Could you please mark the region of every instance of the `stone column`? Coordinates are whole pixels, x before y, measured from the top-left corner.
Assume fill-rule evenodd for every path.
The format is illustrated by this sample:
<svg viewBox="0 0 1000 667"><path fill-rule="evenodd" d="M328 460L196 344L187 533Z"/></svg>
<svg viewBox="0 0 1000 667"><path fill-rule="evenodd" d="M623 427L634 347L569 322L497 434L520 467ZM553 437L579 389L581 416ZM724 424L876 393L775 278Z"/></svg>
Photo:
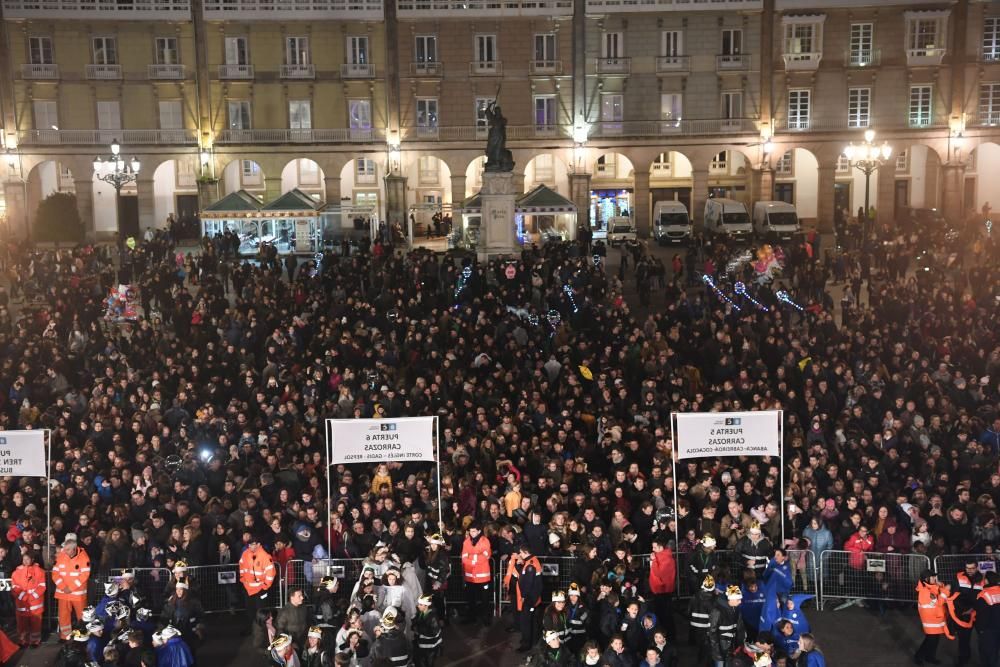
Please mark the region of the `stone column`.
<svg viewBox="0 0 1000 667"><path fill-rule="evenodd" d="M692 186L691 208L689 214L696 233L699 232L704 233L704 226L703 219L705 203L708 197L708 169L693 169L692 174Z"/></svg>
<svg viewBox="0 0 1000 667"><path fill-rule="evenodd" d="M834 229L834 216L835 212L834 191L836 176L836 166L820 165L818 169L817 206L817 228L820 233L832 233Z"/></svg>
<svg viewBox="0 0 1000 667"><path fill-rule="evenodd" d="M264 203L267 204L281 196L282 192L282 180L280 174L274 176L265 174L265 186Z"/></svg>
<svg viewBox="0 0 1000 667"><path fill-rule="evenodd" d="M877 215L881 222L894 226L895 216L895 158L890 158L873 176L873 187L877 188L876 196L871 199L876 207ZM857 206L852 206L851 215L856 215ZM857 201L863 201L858 196Z"/></svg>
<svg viewBox="0 0 1000 667"><path fill-rule="evenodd" d="M9 232L14 238L23 239L30 239L31 231L28 219L28 211L26 197L26 184L18 179L4 183L4 191Z"/></svg>
<svg viewBox="0 0 1000 667"><path fill-rule="evenodd" d="M773 199L773 171L766 167L752 169L751 173L750 190L750 200L747 208L752 209L753 204L758 201L768 201Z"/></svg>
<svg viewBox="0 0 1000 667"><path fill-rule="evenodd" d="M147 228L156 228L155 210L154 179L150 178L141 178L136 181L136 186L138 198L138 208L139 230L140 236L144 233Z"/></svg>
<svg viewBox="0 0 1000 667"><path fill-rule="evenodd" d="M339 176L333 177L328 176L324 177L325 195L325 203L329 205L340 205L342 196L341 189L341 180Z"/></svg>
<svg viewBox="0 0 1000 667"><path fill-rule="evenodd" d="M401 226L405 226L407 215L406 188L407 178L399 175L390 175L385 177L385 185L387 202L386 204L387 220L389 224L398 222Z"/></svg>
<svg viewBox="0 0 1000 667"><path fill-rule="evenodd" d="M464 201L466 197L466 178L464 174L462 175L451 175L451 195L452 207L455 208L461 205Z"/></svg>
<svg viewBox="0 0 1000 667"><path fill-rule="evenodd" d="M589 227L590 223L589 217L590 205L591 173L572 173L570 176L570 198L577 207L577 225L583 224Z"/></svg>
<svg viewBox="0 0 1000 667"><path fill-rule="evenodd" d="M93 183L91 179L74 179L75 193L79 212L85 231L85 236L86 240L91 242L96 240L95 223L95 217L93 197Z"/></svg>
<svg viewBox="0 0 1000 667"><path fill-rule="evenodd" d="M633 218L636 229L637 236L641 238L648 238L650 235L650 208L651 208L649 187L650 175L648 171L636 171L634 175L633 212Z"/></svg>
<svg viewBox="0 0 1000 667"><path fill-rule="evenodd" d="M517 252L517 242L515 226L515 210L519 187L515 182L515 175L511 172L486 172L483 176L483 186L481 192L481 239L478 254L480 261L486 261L491 257L511 255Z"/></svg>
<svg viewBox="0 0 1000 667"><path fill-rule="evenodd" d="M946 220L953 223L958 223L964 219L964 184L965 168L963 164L958 163L944 164L942 170L943 179L942 196L942 212Z"/></svg>

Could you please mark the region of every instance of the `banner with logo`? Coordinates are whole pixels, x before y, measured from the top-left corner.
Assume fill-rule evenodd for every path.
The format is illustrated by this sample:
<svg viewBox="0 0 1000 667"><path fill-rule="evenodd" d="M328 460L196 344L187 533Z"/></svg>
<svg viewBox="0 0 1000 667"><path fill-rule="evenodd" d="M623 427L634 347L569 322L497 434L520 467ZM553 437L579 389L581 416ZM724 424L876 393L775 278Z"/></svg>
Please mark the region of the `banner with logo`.
<svg viewBox="0 0 1000 667"><path fill-rule="evenodd" d="M434 442L434 417L412 417L393 419L367 419L327 420L327 432L329 452L329 464L333 465L345 463L371 463L401 461L435 461Z"/></svg>
<svg viewBox="0 0 1000 667"><path fill-rule="evenodd" d="M781 456L781 411L755 411L751 412L702 413L676 413L675 446L679 459L710 457L741 456Z"/></svg>
<svg viewBox="0 0 1000 667"><path fill-rule="evenodd" d="M18 431L0 431L0 476L47 477L45 430L20 430Z"/></svg>

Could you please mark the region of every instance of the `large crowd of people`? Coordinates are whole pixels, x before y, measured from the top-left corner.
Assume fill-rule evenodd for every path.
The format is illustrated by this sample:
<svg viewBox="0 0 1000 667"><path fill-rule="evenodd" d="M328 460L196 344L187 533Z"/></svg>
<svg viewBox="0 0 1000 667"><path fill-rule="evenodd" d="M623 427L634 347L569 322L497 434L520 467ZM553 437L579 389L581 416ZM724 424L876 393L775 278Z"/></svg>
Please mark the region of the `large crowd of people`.
<svg viewBox="0 0 1000 667"><path fill-rule="evenodd" d="M6 610L16 613L19 644L38 645L46 612L56 619L68 664L189 666L206 638L198 566L233 566L240 585L225 589L229 605L247 609L246 630L261 653L281 665L433 665L461 601L463 623L492 622L495 599L510 600L520 649L538 665L675 666L690 642L701 664L816 667L824 661L792 588L809 573L800 562L828 550L845 550L844 575L860 570L869 554L990 554L997 545L1000 492L1000 353L996 330L998 267L980 255L954 258L924 235L895 235L883 229L848 252L820 248L818 236L796 241L774 283L756 285L753 266L720 244L695 249L668 272L638 249L628 271L607 271L607 259L574 242L526 248L517 260L478 264L461 253L406 252L380 239L299 264L263 255L252 263L233 256L235 244L207 238L199 252L181 253L160 233L120 253L144 306L135 320L107 316L107 293L117 282L109 248L37 249L11 244L5 257L11 291L0 289L0 429L51 429L50 508L42 479L0 478L0 565L15 584ZM784 489L777 458L688 459L672 469L671 411L784 409ZM427 463L324 466L324 419L439 415L440 479ZM924 603L954 615L965 661L973 626L995 661L997 629L972 615L989 583L980 572L973 594L952 599L936 587ZM890 567L863 577L869 590L943 586L928 573ZM570 585L543 593L542 558L574 556ZM363 559L356 580L311 567L327 559ZM171 571L169 590L142 590L147 567ZM749 285L759 308L731 288L738 279ZM699 287L708 272L730 299ZM679 622L681 589L692 596L686 622ZM778 288L789 290L802 309L776 299ZM634 276L642 306L624 298ZM837 317L832 289L842 287L846 296ZM934 661L934 646L924 646L916 659ZM283 576L289 600L276 610Z"/></svg>

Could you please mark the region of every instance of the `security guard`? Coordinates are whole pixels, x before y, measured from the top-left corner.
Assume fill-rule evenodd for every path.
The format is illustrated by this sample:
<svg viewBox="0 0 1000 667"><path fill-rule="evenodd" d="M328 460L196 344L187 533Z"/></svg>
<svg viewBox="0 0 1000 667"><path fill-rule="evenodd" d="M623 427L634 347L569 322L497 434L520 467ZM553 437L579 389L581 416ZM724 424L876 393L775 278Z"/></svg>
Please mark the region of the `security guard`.
<svg viewBox="0 0 1000 667"><path fill-rule="evenodd" d="M724 664L738 647L743 646L745 639L745 632L742 616L737 609L742 599L742 594L738 586L729 586L726 590L724 599L719 595L710 614L708 638L709 652L715 665Z"/></svg>
<svg viewBox="0 0 1000 667"><path fill-rule="evenodd" d="M566 608L569 637L568 642L565 642L571 654L578 655L586 639L590 617L590 613L579 585L574 582L569 587L567 591L568 603Z"/></svg>
<svg viewBox="0 0 1000 667"><path fill-rule="evenodd" d="M467 597L470 607L470 612L465 622L475 622L476 613L482 614L484 625L489 626L492 620L492 606L490 590L492 548L489 539L484 536L480 525L474 522L469 527L463 544L461 557Z"/></svg>
<svg viewBox="0 0 1000 667"><path fill-rule="evenodd" d="M985 581L984 574L978 570L978 563L974 560L970 559L965 562L963 571L958 572L952 589L957 595L954 604L956 615L964 620L969 619L976 604L977 597L984 587ZM956 667L964 667L971 657L971 648L972 628L956 624L955 629L955 634L958 640L958 655Z"/></svg>
<svg viewBox="0 0 1000 667"><path fill-rule="evenodd" d="M524 653L532 649L538 638L536 616L537 609L541 602L543 584L542 577L542 566L537 557L533 556L527 543L522 543L516 555L512 557L508 578L516 578L515 591L519 625L521 639L518 651Z"/></svg>
<svg viewBox="0 0 1000 667"><path fill-rule="evenodd" d="M262 547L258 538L253 537L241 557L239 563L239 574L247 595L247 602L246 606L249 620L245 634L249 634L249 627L255 622L257 611L268 604L267 600L270 590L276 580L276 569L272 558L268 552Z"/></svg>
<svg viewBox="0 0 1000 667"><path fill-rule="evenodd" d="M936 664L936 650L942 634L949 639L954 639L948 628L949 615L955 623L961 626L970 627L970 623L960 620L955 615L953 602L957 594L950 594L948 587L939 584L936 571L926 569L921 575L916 589L918 593L918 611L925 637L914 657L914 662L919 666L925 661Z"/></svg>
<svg viewBox="0 0 1000 667"><path fill-rule="evenodd" d="M416 667L433 667L435 661L440 652L442 643L442 635L441 624L433 607L432 596L424 595L417 599L417 612L413 620L414 642L415 642L414 659Z"/></svg>
<svg viewBox="0 0 1000 667"><path fill-rule="evenodd" d="M711 576L706 576L703 581L700 589L692 598L689 605L688 614L690 628L689 641L690 645L699 647L699 652L697 665L702 665L705 660L706 635L710 626L710 614L715 606L716 596L715 579Z"/></svg>
<svg viewBox="0 0 1000 667"><path fill-rule="evenodd" d="M978 636L980 659L981 667L1000 667L1000 576L995 572L990 572L985 576L985 588L978 594L975 605L975 626Z"/></svg>
<svg viewBox="0 0 1000 667"><path fill-rule="evenodd" d="M383 613L380 624L375 630L376 638L372 650L372 661L376 662L381 659L387 660L392 667L403 667L409 663L411 650L410 643L397 624L397 610L390 606Z"/></svg>

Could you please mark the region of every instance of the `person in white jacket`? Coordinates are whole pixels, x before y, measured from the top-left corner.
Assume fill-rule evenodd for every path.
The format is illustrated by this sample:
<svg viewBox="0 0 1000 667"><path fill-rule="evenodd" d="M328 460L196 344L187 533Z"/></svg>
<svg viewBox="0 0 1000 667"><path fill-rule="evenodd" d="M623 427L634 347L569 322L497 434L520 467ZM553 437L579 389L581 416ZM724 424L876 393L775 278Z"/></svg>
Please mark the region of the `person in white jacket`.
<svg viewBox="0 0 1000 667"><path fill-rule="evenodd" d="M390 567L386 572L383 578L383 584L379 589L379 595L377 607L384 612L388 607L393 607L403 614L405 620L404 633L408 635L411 621L416 612L416 599L408 587L404 584L400 570L395 567Z"/></svg>

